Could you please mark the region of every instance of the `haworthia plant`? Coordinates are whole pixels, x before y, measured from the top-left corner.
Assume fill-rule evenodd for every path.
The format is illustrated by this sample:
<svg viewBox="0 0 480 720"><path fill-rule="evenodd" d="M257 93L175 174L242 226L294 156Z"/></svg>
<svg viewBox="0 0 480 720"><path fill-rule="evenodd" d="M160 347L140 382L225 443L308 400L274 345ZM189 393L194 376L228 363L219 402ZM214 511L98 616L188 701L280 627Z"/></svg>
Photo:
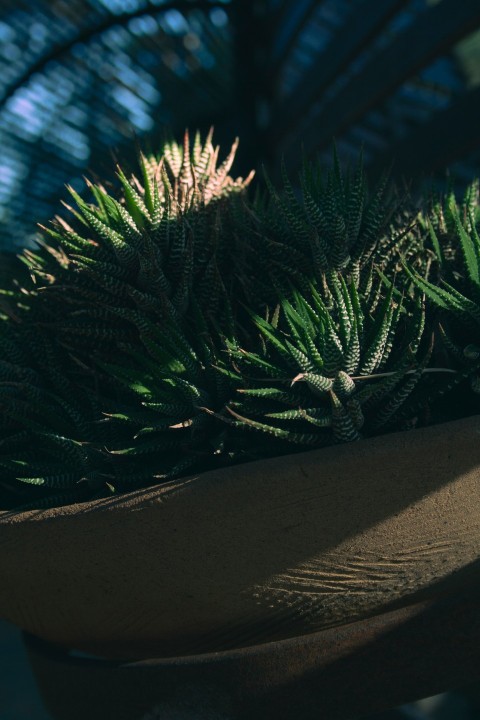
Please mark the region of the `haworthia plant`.
<svg viewBox="0 0 480 720"><path fill-rule="evenodd" d="M361 160L353 171L343 172L335 155L332 170L323 176L317 164L306 165L296 185L285 172L278 191L266 177L263 200L250 200L247 191L252 175L243 180L229 175L238 143L221 162L210 132L206 139L184 137L183 143L167 142L158 157L141 155L136 176L118 168L116 192L89 183L90 202L72 191L71 219L57 218L45 232L40 247L22 256L29 274L0 291L0 508L26 508L69 503L125 491L218 466L339 443L436 420L436 401L470 372L476 362L479 280L478 204L472 191L456 211L451 196L427 213L399 200L385 178L369 191ZM451 332L453 314L472 334L463 346ZM436 305L442 310L441 326L437 326Z"/></svg>
<svg viewBox="0 0 480 720"><path fill-rule="evenodd" d="M251 231L247 235L251 254L263 272L252 275L250 290L252 296L262 295L273 302L272 282L285 293L290 281L305 289L307 278L321 283L325 272L341 271L344 276L353 278L358 287L363 273L368 273L373 263L381 267L392 266L392 260L398 259L398 250L402 240L406 251L413 246L413 231L415 213L395 192L386 175L370 190L361 154L354 170L342 171L335 151L332 169L325 174L318 163L304 164L299 183L294 186L283 166L281 190L274 187L265 173L267 191L256 204L250 216Z"/></svg>
<svg viewBox="0 0 480 720"><path fill-rule="evenodd" d="M422 343L424 332L424 308L421 299L394 301L393 285L380 301L374 290L367 295L360 294L352 279L347 283L340 272L331 271L326 274L325 285L329 293L329 305L312 284L307 294L294 291L291 299L282 299L271 319L252 315L261 341L261 348L257 353L232 345L231 352L242 374L242 386L237 391L239 396L227 407L237 424L245 423L251 428L299 445L312 446L355 440L378 431L394 422L395 416L421 379L430 357L429 343Z"/></svg>
<svg viewBox="0 0 480 720"><path fill-rule="evenodd" d="M128 340L133 332L125 317L107 312L112 307L129 311L138 309L155 315L166 312L183 315L189 311L190 298L193 294L207 316L218 318L226 306L225 291L240 253L233 223L253 174L244 179L234 178L229 174L237 148L237 140L225 159L219 162L219 148L213 146L211 132L203 142L197 132L192 147L186 132L183 144L167 143L159 157L141 155L139 177L117 168L118 192L110 195L101 184L89 184L91 203L70 189L76 207L71 209L71 220L57 217L51 227L43 228L45 238L37 251L25 251L23 258L35 282L23 288L22 306L28 308L30 320L40 322L86 358L100 343L111 347L124 335Z"/></svg>
<svg viewBox="0 0 480 720"><path fill-rule="evenodd" d="M435 201L426 225L437 260L435 275L428 271L422 275L406 262L404 267L408 276L437 310L435 328L439 343L452 366L459 368L459 377L469 376L471 389L476 393L480 393L480 378L478 374L480 367L480 209L478 182L474 182L468 188L462 201L458 203L453 193L449 192L444 202Z"/></svg>

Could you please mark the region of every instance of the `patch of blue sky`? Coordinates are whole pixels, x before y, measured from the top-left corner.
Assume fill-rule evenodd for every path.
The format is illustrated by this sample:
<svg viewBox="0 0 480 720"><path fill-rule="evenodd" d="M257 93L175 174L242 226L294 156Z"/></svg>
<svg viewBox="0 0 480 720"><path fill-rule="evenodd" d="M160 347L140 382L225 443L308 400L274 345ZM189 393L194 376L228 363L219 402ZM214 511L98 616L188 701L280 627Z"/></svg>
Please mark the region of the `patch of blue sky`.
<svg viewBox="0 0 480 720"><path fill-rule="evenodd" d="M119 105L122 110L127 111L129 120L135 128L141 131L146 131L152 128L153 124L153 120L150 114L148 105L132 91L127 88L118 86L111 89L110 93L113 100Z"/></svg>
<svg viewBox="0 0 480 720"><path fill-rule="evenodd" d="M152 106L158 106L162 100L162 96L159 90L152 84L155 82L152 77L151 82L149 82L142 78L137 88L137 92L140 97L147 102Z"/></svg>
<svg viewBox="0 0 480 720"><path fill-rule="evenodd" d="M67 104L78 89L72 81L52 64L51 71L45 75L36 74L32 77L28 86L20 88L7 102L3 114L3 118L6 127L11 129L16 135L30 141L36 140L52 122L59 110Z"/></svg>
<svg viewBox="0 0 480 720"><path fill-rule="evenodd" d="M135 88L134 92L143 100L154 105L158 104L161 98L160 94L155 87L155 81L153 77L144 71L140 71L134 68L128 67L119 63L115 68L115 77L130 88Z"/></svg>
<svg viewBox="0 0 480 720"><path fill-rule="evenodd" d="M37 55L46 49L46 47L50 45L51 40L48 28L43 23L35 22L29 27L29 36L28 47L31 52Z"/></svg>
<svg viewBox="0 0 480 720"><path fill-rule="evenodd" d="M3 157L0 166L0 205L7 203L16 195L20 188L22 181L28 176L28 167L26 166L23 157L16 158L8 155Z"/></svg>
<svg viewBox="0 0 480 720"><path fill-rule="evenodd" d="M228 25L229 20L227 12L221 8L216 7L209 11L209 16L210 20L215 27L222 28Z"/></svg>
<svg viewBox="0 0 480 720"><path fill-rule="evenodd" d="M146 6L148 4L143 0L97 0L98 5L102 6L113 14L118 15L134 12Z"/></svg>
<svg viewBox="0 0 480 720"><path fill-rule="evenodd" d="M63 149L67 154L80 161L87 161L90 155L90 150L88 138L84 133L59 120L51 125L46 131L44 135L45 140L51 143L55 146Z"/></svg>
<svg viewBox="0 0 480 720"><path fill-rule="evenodd" d="M19 60L22 56L22 51L17 45L12 42L2 42L0 45L0 54L9 62L15 62Z"/></svg>
<svg viewBox="0 0 480 720"><path fill-rule="evenodd" d="M0 42L5 43L12 42L16 41L16 34L14 30L11 26L4 22L0 21Z"/></svg>
<svg viewBox="0 0 480 720"><path fill-rule="evenodd" d="M132 18L128 23L128 29L135 35L141 37L155 35L159 29L159 25L156 19L150 15L143 15L143 16Z"/></svg>
<svg viewBox="0 0 480 720"><path fill-rule="evenodd" d="M37 103L35 103L33 98L28 96L22 89L7 101L5 113L5 120L7 125L15 127L22 131L23 135L30 139L34 139L40 135L46 123L47 119L44 112L40 110Z"/></svg>
<svg viewBox="0 0 480 720"><path fill-rule="evenodd" d="M146 132L152 129L154 125L154 119L149 115L145 113L132 113L130 116L130 120L137 130L144 132Z"/></svg>
<svg viewBox="0 0 480 720"><path fill-rule="evenodd" d="M170 9L163 14L160 19L160 23L165 31L175 35L181 35L187 33L189 30L189 23L182 13L174 9Z"/></svg>
<svg viewBox="0 0 480 720"><path fill-rule="evenodd" d="M138 80L138 74L133 67L130 66L123 62L121 57L117 56L111 58L112 66L114 69L115 77L122 81L124 84L131 85L135 85Z"/></svg>
<svg viewBox="0 0 480 720"><path fill-rule="evenodd" d="M33 38L45 40L49 38L50 32L47 25L44 23L35 21L28 27L28 32L31 38Z"/></svg>
<svg viewBox="0 0 480 720"><path fill-rule="evenodd" d="M38 100L41 104L51 106L62 106L75 95L79 93L80 89L85 85L85 72L80 72L74 73L64 71L64 68L59 64L51 67L49 72L46 73L43 79L43 86L41 94Z"/></svg>
<svg viewBox="0 0 480 720"><path fill-rule="evenodd" d="M15 34L15 41L23 44L25 41L25 37L29 26L33 20L30 12L16 8L15 10L9 14L8 23Z"/></svg>
<svg viewBox="0 0 480 720"><path fill-rule="evenodd" d="M85 86L85 80L84 73L79 73L80 77L79 77L77 85L73 84L69 79L65 77L55 85L52 88L52 94L55 94L57 99L56 105L62 106L69 102L74 96L78 95L81 88Z"/></svg>
<svg viewBox="0 0 480 720"><path fill-rule="evenodd" d="M77 104L72 104L63 109L62 115L63 120L68 123L72 125L76 126L80 128L88 124L89 118L86 108L79 107Z"/></svg>
<svg viewBox="0 0 480 720"><path fill-rule="evenodd" d="M0 164L0 199L2 199L1 196L7 189L13 185L18 178L17 168L21 168L20 164L16 167L14 165L3 160Z"/></svg>
<svg viewBox="0 0 480 720"><path fill-rule="evenodd" d="M127 29L118 25L110 28L103 33L101 37L101 44L115 50L127 47L132 42L131 35Z"/></svg>

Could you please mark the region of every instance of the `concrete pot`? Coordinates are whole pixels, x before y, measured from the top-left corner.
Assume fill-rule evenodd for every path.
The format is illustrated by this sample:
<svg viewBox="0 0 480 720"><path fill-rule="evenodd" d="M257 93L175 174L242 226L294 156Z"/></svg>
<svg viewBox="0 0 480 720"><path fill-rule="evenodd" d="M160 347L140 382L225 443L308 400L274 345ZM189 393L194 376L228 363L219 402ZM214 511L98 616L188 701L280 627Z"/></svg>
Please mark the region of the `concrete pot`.
<svg viewBox="0 0 480 720"><path fill-rule="evenodd" d="M480 416L423 429L374 438L351 444L247 464L196 476L114 498L44 511L0 514L0 615L43 640L110 658L135 659L187 655L251 646L311 633L478 585L478 560L480 553Z"/></svg>
<svg viewBox="0 0 480 720"><path fill-rule="evenodd" d="M31 636L24 637L28 656L44 702L53 720L102 720L113 717L117 720L317 720L321 717L331 720L350 720L477 681L480 677L480 594L469 592L420 603L345 625L298 637L223 652L129 662L80 657Z"/></svg>

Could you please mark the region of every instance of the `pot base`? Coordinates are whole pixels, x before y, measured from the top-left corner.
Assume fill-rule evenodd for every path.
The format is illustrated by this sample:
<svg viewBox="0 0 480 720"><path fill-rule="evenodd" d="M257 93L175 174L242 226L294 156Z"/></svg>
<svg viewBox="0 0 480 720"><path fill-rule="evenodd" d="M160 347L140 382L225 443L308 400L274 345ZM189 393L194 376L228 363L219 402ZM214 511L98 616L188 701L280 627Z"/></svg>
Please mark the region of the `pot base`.
<svg viewBox="0 0 480 720"><path fill-rule="evenodd" d="M480 596L477 592L414 605L368 619L309 635L227 652L126 663L76 657L30 635L24 635L30 661L46 705L55 720L103 720L109 716L119 720L258 720L318 720L319 715L334 720L343 720L382 710L463 685L480 678Z"/></svg>

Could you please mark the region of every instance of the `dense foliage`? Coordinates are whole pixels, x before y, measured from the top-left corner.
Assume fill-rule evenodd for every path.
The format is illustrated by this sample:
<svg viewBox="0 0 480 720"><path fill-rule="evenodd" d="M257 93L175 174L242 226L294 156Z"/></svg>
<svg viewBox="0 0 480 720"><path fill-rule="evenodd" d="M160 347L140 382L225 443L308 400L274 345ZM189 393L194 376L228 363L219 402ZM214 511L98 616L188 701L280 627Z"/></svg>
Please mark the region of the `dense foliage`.
<svg viewBox="0 0 480 720"><path fill-rule="evenodd" d="M254 200L247 195L250 179L230 177L237 142L221 164L210 134L203 142L197 133L193 142L167 143L159 157L139 157L140 178L118 169L116 190L89 184L90 203L71 190L75 205L68 222L58 216L35 251L23 252L28 275L3 286L0 309L0 432L0 507L44 507L102 496L233 463L334 444L477 412L476 394L480 389L480 257L478 185L472 186L460 204L451 193L444 200L432 199L421 208L396 194L386 177L370 190L360 159L355 169L343 171L334 155L333 168L324 175L317 164L305 165L297 185L284 172L279 191L268 178Z"/></svg>

